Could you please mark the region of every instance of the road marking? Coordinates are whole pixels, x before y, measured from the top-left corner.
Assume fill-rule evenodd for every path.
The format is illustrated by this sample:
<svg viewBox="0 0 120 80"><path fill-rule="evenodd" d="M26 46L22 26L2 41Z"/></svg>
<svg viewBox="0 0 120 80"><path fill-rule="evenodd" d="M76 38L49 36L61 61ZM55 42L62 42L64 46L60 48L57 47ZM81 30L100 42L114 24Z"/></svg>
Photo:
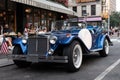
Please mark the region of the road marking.
<svg viewBox="0 0 120 80"><path fill-rule="evenodd" d="M95 80L101 80L113 69L120 63L120 59L117 60L117 61L107 68L107 69L94 79Z"/></svg>

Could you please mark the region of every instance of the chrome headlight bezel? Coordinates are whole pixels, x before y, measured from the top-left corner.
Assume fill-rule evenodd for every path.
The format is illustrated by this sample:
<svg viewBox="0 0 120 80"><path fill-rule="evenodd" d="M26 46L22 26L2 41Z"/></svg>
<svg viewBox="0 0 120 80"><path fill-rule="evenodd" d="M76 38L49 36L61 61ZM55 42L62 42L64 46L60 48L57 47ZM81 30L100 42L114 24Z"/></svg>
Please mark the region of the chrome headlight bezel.
<svg viewBox="0 0 120 80"><path fill-rule="evenodd" d="M27 43L27 39L22 39L22 43L25 44Z"/></svg>
<svg viewBox="0 0 120 80"><path fill-rule="evenodd" d="M55 36L50 36L50 41L49 39L50 44L55 44L58 38Z"/></svg>

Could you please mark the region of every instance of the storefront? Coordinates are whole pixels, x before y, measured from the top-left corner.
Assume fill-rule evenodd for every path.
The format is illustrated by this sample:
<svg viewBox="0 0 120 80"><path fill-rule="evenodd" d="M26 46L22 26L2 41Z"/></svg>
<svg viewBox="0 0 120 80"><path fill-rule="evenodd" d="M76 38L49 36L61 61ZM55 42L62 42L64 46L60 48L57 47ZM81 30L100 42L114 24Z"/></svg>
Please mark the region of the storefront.
<svg viewBox="0 0 120 80"><path fill-rule="evenodd" d="M15 16L16 12L15 14L16 6L16 5L10 1L8 0L0 0L0 26L4 26L5 24L9 24L9 27L13 29L15 31L16 29L15 24L16 22L15 19L16 21Z"/></svg>
<svg viewBox="0 0 120 80"><path fill-rule="evenodd" d="M1 0L0 3L0 25L4 26L5 23L10 24L8 25L12 27L15 32L23 32L25 27L39 27L43 25L47 27L48 31L52 30L51 29L51 27L50 27L52 22L56 20L60 20L65 19L71 16L74 17L72 16L77 16L77 14L71 10L59 4L54 3L49 1L43 0Z"/></svg>

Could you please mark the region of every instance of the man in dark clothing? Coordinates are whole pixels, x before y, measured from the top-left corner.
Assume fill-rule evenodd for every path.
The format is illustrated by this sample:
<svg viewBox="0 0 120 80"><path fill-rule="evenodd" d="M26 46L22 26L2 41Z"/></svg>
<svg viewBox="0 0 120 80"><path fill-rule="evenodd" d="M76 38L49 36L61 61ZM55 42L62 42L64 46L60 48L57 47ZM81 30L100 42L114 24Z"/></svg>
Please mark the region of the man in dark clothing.
<svg viewBox="0 0 120 80"><path fill-rule="evenodd" d="M9 33L13 31L9 28L8 24L5 24L4 28L3 29L3 33Z"/></svg>

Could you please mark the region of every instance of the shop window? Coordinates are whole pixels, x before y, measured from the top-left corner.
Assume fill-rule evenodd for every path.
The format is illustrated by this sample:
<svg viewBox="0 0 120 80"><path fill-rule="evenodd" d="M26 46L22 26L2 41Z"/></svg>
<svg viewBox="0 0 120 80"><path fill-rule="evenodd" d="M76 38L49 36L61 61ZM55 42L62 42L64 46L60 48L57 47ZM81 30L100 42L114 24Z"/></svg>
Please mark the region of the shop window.
<svg viewBox="0 0 120 80"><path fill-rule="evenodd" d="M49 32L51 30L52 22L54 21L55 17L54 18L55 14L56 13L54 13L50 11L48 12L48 16L47 23Z"/></svg>
<svg viewBox="0 0 120 80"><path fill-rule="evenodd" d="M42 25L46 26L46 22L47 14L45 10L42 10L41 13L41 26L44 26Z"/></svg>
<svg viewBox="0 0 120 80"><path fill-rule="evenodd" d="M33 9L29 7L28 6L25 10L26 18L26 23L25 27L30 27L33 23L33 12L32 14Z"/></svg>
<svg viewBox="0 0 120 80"><path fill-rule="evenodd" d="M15 22L14 19L15 21L14 12L10 12L12 13L8 12L10 13L7 17L7 21L9 25L10 28L14 31L15 31L15 29L14 22Z"/></svg>
<svg viewBox="0 0 120 80"><path fill-rule="evenodd" d="M7 0L0 0L0 10L5 10L6 9L6 5L5 1Z"/></svg>
<svg viewBox="0 0 120 80"><path fill-rule="evenodd" d="M16 30L15 19L16 21L15 17L15 13L16 7L15 3L14 3L9 0L0 0L0 25L3 26L6 24L8 24L10 28L12 28L14 32Z"/></svg>
<svg viewBox="0 0 120 80"><path fill-rule="evenodd" d="M56 16L55 17L55 12L49 11L50 10L39 9L37 8L38 9L34 8L30 7L32 8L28 7L25 9L26 19L26 23L29 28L34 27L42 29L42 26L46 27L48 32L49 31L51 30L51 25L54 20L55 20Z"/></svg>
<svg viewBox="0 0 120 80"><path fill-rule="evenodd" d="M38 23L40 22L39 11L38 9L34 9L34 27L39 27L40 24Z"/></svg>
<svg viewBox="0 0 120 80"><path fill-rule="evenodd" d="M6 12L4 11L2 12L1 10L0 15L0 26L3 26L6 20Z"/></svg>

